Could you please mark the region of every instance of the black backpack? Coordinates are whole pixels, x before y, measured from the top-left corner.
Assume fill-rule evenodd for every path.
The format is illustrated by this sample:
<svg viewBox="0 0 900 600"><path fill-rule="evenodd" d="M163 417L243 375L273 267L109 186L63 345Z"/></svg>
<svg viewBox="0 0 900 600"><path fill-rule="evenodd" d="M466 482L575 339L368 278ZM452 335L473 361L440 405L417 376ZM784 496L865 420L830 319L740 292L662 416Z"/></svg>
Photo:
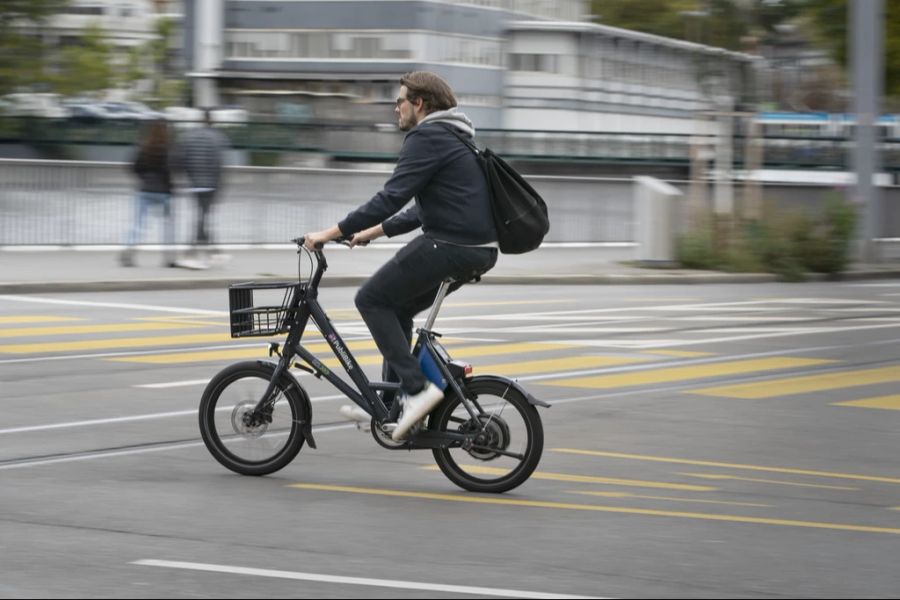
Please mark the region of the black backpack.
<svg viewBox="0 0 900 600"><path fill-rule="evenodd" d="M505 254L522 254L538 248L550 227L547 206L539 194L509 165L489 149L480 150L468 139L457 132L454 127L448 125L444 128L452 133L469 148L473 151L487 179L491 200L491 207L497 232L500 251Z"/></svg>

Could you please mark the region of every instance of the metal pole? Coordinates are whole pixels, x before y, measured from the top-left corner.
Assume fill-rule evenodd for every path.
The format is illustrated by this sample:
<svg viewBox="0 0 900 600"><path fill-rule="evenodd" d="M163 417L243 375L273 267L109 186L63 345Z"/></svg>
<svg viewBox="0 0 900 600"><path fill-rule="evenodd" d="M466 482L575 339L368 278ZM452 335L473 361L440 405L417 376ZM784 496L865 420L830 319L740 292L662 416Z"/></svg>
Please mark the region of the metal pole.
<svg viewBox="0 0 900 600"><path fill-rule="evenodd" d="M879 262L874 240L880 237L880 190L873 182L873 177L879 170L878 152L874 124L878 120L883 77L883 0L857 0L849 2L851 28L850 32L851 38L850 42L853 90L853 111L856 117L855 140L853 163L857 178L853 196L853 200L863 208L858 234L860 239L860 258L866 262Z"/></svg>

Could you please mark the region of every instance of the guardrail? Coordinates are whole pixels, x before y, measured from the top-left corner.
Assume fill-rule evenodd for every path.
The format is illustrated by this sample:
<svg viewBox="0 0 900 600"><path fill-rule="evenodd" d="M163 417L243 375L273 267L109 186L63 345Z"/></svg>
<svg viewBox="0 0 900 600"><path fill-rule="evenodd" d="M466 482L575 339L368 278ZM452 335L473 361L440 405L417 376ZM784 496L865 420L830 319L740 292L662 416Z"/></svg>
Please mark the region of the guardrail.
<svg viewBox="0 0 900 600"><path fill-rule="evenodd" d="M485 129L478 132L478 143L510 159L537 161L664 165L685 168L689 167L692 146L699 143L714 149L715 136L704 136L648 133L494 130ZM367 126L342 123L303 124L272 122L222 125L235 150L321 154L329 159L390 162L395 160L404 137L390 126ZM87 145L126 146L135 145L142 123L128 120L97 121L60 120L20 117L0 117L0 143L39 146L83 146ZM763 147L763 168L826 168L846 170L851 161L852 140L840 138L765 137L757 140ZM880 142L881 160L886 171L900 172L900 139L887 139ZM743 168L746 140L741 135L733 138L734 168ZM190 124L178 123L176 129Z"/></svg>

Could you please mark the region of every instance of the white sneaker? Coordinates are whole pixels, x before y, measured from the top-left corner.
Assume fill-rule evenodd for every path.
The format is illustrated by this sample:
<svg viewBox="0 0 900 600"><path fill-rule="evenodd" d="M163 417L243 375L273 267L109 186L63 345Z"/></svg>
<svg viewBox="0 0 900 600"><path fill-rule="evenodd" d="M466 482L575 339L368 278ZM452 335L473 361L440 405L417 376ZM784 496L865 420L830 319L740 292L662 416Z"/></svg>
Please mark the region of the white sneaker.
<svg viewBox="0 0 900 600"><path fill-rule="evenodd" d="M186 258L178 260L173 263L178 267L184 268L192 270L205 270L209 268L207 264L197 259Z"/></svg>
<svg viewBox="0 0 900 600"><path fill-rule="evenodd" d="M430 381L425 388L417 394L407 397L406 400L403 413L397 423L397 427L392 434L393 441L402 441L414 424L426 416L440 403L444 396L443 392L432 383Z"/></svg>
<svg viewBox="0 0 900 600"><path fill-rule="evenodd" d="M357 427L362 430L369 430L372 417L360 407L356 405L342 405L339 410L340 414L346 418L357 423Z"/></svg>

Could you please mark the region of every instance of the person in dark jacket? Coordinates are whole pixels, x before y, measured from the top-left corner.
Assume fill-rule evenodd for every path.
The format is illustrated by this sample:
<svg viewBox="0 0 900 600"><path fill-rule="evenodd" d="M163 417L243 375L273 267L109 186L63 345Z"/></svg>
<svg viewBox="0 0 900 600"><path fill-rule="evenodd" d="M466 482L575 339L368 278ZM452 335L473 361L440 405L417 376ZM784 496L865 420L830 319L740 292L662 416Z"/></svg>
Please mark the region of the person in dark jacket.
<svg viewBox="0 0 900 600"><path fill-rule="evenodd" d="M306 234L306 248L341 237L351 237L351 245L365 244L383 235L390 237L409 232L421 227L423 234L411 241L373 275L358 291L355 302L387 364L398 378L406 398L403 412L391 436L397 441L404 439L412 426L435 408L443 398L443 392L426 378L411 350L413 317L431 304L442 281L450 276L456 280L450 291L491 269L497 261L497 236L493 221L486 179L473 153L449 128L473 139L475 131L471 121L457 109L457 101L449 85L437 75L420 71L403 75L395 109L400 130L407 131L394 172L382 190L336 225L326 230ZM366 421L370 418L361 408L348 406L341 409L342 414L358 421ZM414 197L416 204L404 212L397 214Z"/></svg>
<svg viewBox="0 0 900 600"><path fill-rule="evenodd" d="M135 198L135 206L133 223L128 235L125 249L120 256L120 263L128 268L135 265L135 247L143 238L146 215L151 208L158 208L162 211L163 219L164 266L175 267L174 245L175 239L175 226L172 199L173 188L170 167L170 145L168 124L160 119L150 124L142 140L132 163L132 170L139 180L138 192Z"/></svg>
<svg viewBox="0 0 900 600"><path fill-rule="evenodd" d="M182 134L176 147L176 165L186 174L196 202L196 216L194 241L185 258L178 261L178 266L193 269L205 269L209 267L207 260L214 263L223 263L231 257L212 251L212 238L210 224L210 217L212 209L218 198L221 187L224 162L224 154L228 147L228 142L225 134L213 128L211 109L204 109L204 126L192 128Z"/></svg>

